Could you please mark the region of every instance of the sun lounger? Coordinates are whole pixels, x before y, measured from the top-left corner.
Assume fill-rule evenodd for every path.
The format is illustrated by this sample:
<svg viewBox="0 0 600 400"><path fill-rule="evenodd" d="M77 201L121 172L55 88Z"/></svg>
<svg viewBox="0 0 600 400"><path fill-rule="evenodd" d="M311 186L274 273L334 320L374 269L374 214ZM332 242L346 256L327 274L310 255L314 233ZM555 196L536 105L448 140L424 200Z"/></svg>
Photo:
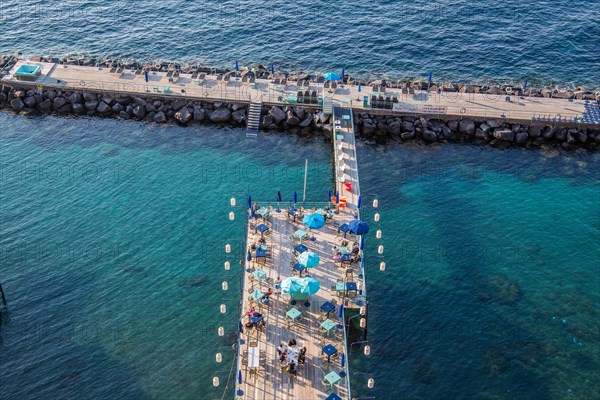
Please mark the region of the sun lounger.
<svg viewBox="0 0 600 400"><path fill-rule="evenodd" d="M170 91L169 87L165 86L163 89L163 93L168 94Z"/></svg>
<svg viewBox="0 0 600 400"><path fill-rule="evenodd" d="M173 73L173 71L168 71L166 75L166 77L172 77Z"/></svg>

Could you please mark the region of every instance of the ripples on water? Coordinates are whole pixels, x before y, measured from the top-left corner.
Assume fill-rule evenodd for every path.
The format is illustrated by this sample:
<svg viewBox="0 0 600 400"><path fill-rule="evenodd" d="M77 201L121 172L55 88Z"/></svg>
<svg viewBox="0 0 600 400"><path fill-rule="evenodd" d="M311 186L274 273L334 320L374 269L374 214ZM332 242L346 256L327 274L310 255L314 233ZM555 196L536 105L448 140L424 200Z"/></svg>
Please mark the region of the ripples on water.
<svg viewBox="0 0 600 400"><path fill-rule="evenodd" d="M334 6L325 0L312 1L256 3L249 0L188 2L170 0L137 2L116 1L107 3L84 2L71 0L54 3L38 0L23 3L11 0L0 5L3 34L0 40L0 52L22 51L28 54L65 55L79 52L100 55L201 62L233 68L236 59L243 65L261 62L267 65L273 62L278 68L323 71L345 67L348 73L366 76L425 77L432 70L435 78L468 81L485 81L490 78L521 80L525 78L594 85L600 82L599 46L600 26L600 5L596 0L537 2L524 2L519 0L470 2L466 1L380 1L368 3L352 0Z"/></svg>

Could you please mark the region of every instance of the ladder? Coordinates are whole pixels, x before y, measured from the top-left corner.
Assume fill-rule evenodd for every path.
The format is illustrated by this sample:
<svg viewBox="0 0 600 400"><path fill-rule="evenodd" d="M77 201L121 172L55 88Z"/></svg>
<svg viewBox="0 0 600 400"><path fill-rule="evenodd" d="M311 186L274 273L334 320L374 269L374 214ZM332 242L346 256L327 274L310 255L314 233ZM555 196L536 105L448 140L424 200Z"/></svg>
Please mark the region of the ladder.
<svg viewBox="0 0 600 400"><path fill-rule="evenodd" d="M324 114L327 115L331 115L333 112L333 102L332 97L324 97L323 101L323 105L322 109Z"/></svg>
<svg viewBox="0 0 600 400"><path fill-rule="evenodd" d="M260 126L260 122L262 107L262 102L255 102L251 101L249 106L248 113L246 132L246 137L257 138Z"/></svg>

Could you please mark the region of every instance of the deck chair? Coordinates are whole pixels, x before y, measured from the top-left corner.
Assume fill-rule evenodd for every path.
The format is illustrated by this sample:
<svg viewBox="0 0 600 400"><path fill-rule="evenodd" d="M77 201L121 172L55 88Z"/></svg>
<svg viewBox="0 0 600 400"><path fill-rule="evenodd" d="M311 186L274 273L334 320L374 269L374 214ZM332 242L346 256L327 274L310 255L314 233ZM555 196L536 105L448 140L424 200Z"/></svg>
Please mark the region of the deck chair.
<svg viewBox="0 0 600 400"><path fill-rule="evenodd" d="M158 86L154 86L153 89L154 92L159 92L159 90Z"/></svg>
<svg viewBox="0 0 600 400"><path fill-rule="evenodd" d="M166 85L163 89L163 93L168 94L170 91L169 87L167 86Z"/></svg>
<svg viewBox="0 0 600 400"><path fill-rule="evenodd" d="M198 73L196 72L194 72L191 77L191 79L196 79L198 75Z"/></svg>
<svg viewBox="0 0 600 400"><path fill-rule="evenodd" d="M330 82L328 81L327 80L324 84L324 88L329 88L330 86Z"/></svg>
<svg viewBox="0 0 600 400"><path fill-rule="evenodd" d="M173 75L173 71L168 71L166 75L166 77L172 77Z"/></svg>

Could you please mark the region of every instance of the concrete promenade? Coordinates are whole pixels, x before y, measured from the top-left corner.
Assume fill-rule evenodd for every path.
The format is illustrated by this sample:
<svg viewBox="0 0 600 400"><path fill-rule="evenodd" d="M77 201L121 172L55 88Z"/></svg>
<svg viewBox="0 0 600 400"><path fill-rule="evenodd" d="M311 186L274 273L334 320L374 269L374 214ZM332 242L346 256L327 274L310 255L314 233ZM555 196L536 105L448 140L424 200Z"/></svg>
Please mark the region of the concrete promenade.
<svg viewBox="0 0 600 400"><path fill-rule="evenodd" d="M296 104L298 91L315 93L319 99L331 98L334 103L350 106L354 111L392 115L422 115L439 118L470 118L479 120L496 119L525 123L563 124L596 127L600 124L600 118L595 117L598 105L591 101L549 98L509 96L509 102L504 95L479 94L450 92L429 93L425 91L407 92L397 88L387 88L383 91L369 87L350 85L339 85L334 89L324 87L323 83L308 82L308 83L287 82L283 84L264 79L257 79L252 83L243 81L232 76L227 82L216 75L207 75L199 79L193 79L191 74L182 74L170 82L167 72L149 72L149 82L145 82L144 75L129 70L112 74L108 68L19 61L2 81L4 84L13 85L39 86L43 89L82 90L139 95L182 97L198 100L248 103L252 101L270 105ZM42 73L35 82L17 81L13 73L24 63L42 66ZM389 108L374 108L371 100L373 95L384 100L389 97ZM320 108L319 102L315 104L297 104L305 107Z"/></svg>

